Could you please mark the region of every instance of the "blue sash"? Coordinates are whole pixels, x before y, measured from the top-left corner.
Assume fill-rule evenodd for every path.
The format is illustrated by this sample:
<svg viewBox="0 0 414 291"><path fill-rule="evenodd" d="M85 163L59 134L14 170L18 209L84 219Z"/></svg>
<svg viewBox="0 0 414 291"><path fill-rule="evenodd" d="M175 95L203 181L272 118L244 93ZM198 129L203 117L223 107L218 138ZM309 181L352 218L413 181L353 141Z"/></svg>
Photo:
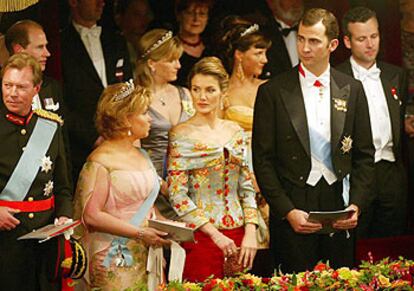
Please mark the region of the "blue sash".
<svg viewBox="0 0 414 291"><path fill-rule="evenodd" d="M39 116L25 149L5 187L0 194L0 199L8 201L23 201L38 173L39 168L42 164L42 160L47 152L57 128L57 123L40 117Z"/></svg>
<svg viewBox="0 0 414 291"><path fill-rule="evenodd" d="M147 153L142 149L140 149L141 153L146 157L152 169L155 176L153 187L151 192L148 196L144 202L134 215L129 222L135 226L139 227L142 223L152 207L158 195L160 189L160 185L159 180L157 177L157 173ZM108 268L113 258L122 258L123 261L122 266L131 266L133 261L132 256L129 250L126 245L129 238L116 236L112 241L109 251L107 255L104 260L103 265Z"/></svg>

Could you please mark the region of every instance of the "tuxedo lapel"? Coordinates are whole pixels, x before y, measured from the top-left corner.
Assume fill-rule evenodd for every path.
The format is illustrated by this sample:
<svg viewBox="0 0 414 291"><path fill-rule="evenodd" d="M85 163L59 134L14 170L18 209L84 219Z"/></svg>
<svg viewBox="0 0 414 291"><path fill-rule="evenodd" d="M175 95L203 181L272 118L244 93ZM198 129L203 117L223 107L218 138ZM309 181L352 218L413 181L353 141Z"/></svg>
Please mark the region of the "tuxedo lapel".
<svg viewBox="0 0 414 291"><path fill-rule="evenodd" d="M331 145L332 153L334 153L342 135L344 127L347 107L350 94L350 85L348 84L340 88L337 83L335 79L335 74L333 70L331 70L330 84L331 94Z"/></svg>
<svg viewBox="0 0 414 291"><path fill-rule="evenodd" d="M293 71L296 72L296 76L290 79L293 83L288 84L286 87L281 89L281 96L285 105L290 118L292 124L301 143L310 158L310 147L309 132L304 102L298 75L296 70Z"/></svg>
<svg viewBox="0 0 414 291"><path fill-rule="evenodd" d="M73 49L72 53L76 54L76 58L72 59L78 59L79 69L85 71L87 76L89 76L96 82L103 84L95 68L83 43L79 34L76 30L73 25L70 25L69 30L69 35L71 40L72 46L71 50Z"/></svg>
<svg viewBox="0 0 414 291"><path fill-rule="evenodd" d="M381 72L381 80L384 91L386 98L387 103L391 121L392 132L393 136L393 141L394 145L399 144L400 140L400 102L401 102L397 94L398 90L398 84L399 80L397 75L391 80L386 79L388 78L383 77ZM393 87L396 92L393 96Z"/></svg>

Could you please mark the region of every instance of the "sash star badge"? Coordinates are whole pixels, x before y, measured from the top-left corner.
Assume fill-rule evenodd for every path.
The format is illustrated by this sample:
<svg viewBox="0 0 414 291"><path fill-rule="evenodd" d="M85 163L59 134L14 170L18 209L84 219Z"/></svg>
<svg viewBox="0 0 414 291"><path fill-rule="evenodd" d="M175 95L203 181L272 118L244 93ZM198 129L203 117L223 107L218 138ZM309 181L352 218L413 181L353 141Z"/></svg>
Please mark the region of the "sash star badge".
<svg viewBox="0 0 414 291"><path fill-rule="evenodd" d="M47 174L52 168L52 161L51 161L49 156L46 156L42 158L42 160L41 171L46 173Z"/></svg>
<svg viewBox="0 0 414 291"><path fill-rule="evenodd" d="M45 185L44 190L43 188L44 194L43 192L44 196L48 196L52 193L53 189L53 181L49 180Z"/></svg>
<svg viewBox="0 0 414 291"><path fill-rule="evenodd" d="M344 136L343 140L341 142L342 146L341 149L343 154L349 153L352 148L352 145L353 141L351 137L352 136Z"/></svg>
<svg viewBox="0 0 414 291"><path fill-rule="evenodd" d="M334 108L339 111L346 112L347 112L347 100L342 99L338 98L333 98L334 104Z"/></svg>

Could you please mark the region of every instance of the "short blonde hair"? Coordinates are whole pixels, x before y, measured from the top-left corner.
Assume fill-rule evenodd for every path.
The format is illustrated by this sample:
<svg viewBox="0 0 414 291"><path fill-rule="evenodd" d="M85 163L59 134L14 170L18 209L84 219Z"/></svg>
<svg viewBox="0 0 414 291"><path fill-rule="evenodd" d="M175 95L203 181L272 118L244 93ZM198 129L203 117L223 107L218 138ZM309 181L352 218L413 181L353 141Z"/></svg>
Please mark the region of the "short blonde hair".
<svg viewBox="0 0 414 291"><path fill-rule="evenodd" d="M217 80L219 84L221 90L224 94L227 90L229 85L229 76L224 67L220 59L216 57L204 57L194 65L188 76L188 84L191 89L191 81L195 75L200 74L204 75L211 76Z"/></svg>
<svg viewBox="0 0 414 291"><path fill-rule="evenodd" d="M149 90L138 85L130 94L123 98L117 100L116 96L121 92L126 89L128 85L125 83L118 83L116 84L110 85L105 89L100 97L97 107L96 120L95 120L97 131L103 138L108 139L122 137L126 136L129 128L127 124L127 119L128 115L136 113L143 113L148 107L151 101L151 94Z"/></svg>
<svg viewBox="0 0 414 291"><path fill-rule="evenodd" d="M150 87L153 83L153 78L150 69L148 65L148 60L158 61L164 59L170 60L175 59L179 59L183 52L183 48L181 42L177 36L175 36L164 42L163 44L149 52L148 51L154 44L163 38L169 30L161 29L153 29L142 36L139 41L138 46L138 52L139 54L136 67L136 74L137 78L136 82L140 85L146 87Z"/></svg>
<svg viewBox="0 0 414 291"><path fill-rule="evenodd" d="M2 79L4 75L7 70L12 68L20 70L24 69L26 67L30 67L32 71L33 77L33 85L36 86L41 84L42 80L42 70L41 66L37 60L34 57L27 53L22 52L13 55L8 59L1 70L1 77Z"/></svg>

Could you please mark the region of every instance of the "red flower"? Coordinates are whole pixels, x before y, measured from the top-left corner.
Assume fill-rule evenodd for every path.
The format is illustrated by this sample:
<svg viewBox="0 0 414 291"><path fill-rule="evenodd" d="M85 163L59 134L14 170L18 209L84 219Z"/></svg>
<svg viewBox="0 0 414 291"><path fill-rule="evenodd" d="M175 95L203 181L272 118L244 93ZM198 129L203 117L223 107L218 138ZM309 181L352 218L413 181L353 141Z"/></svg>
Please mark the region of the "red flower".
<svg viewBox="0 0 414 291"><path fill-rule="evenodd" d="M243 279L242 281L243 285L248 286L253 286L254 284L253 280L251 279Z"/></svg>
<svg viewBox="0 0 414 291"><path fill-rule="evenodd" d="M321 262L322 263L319 263L315 266L313 270L315 271L319 271L321 272L325 270L329 270L329 266Z"/></svg>
<svg viewBox="0 0 414 291"><path fill-rule="evenodd" d="M333 279L337 279L339 275L338 271L335 270L332 274L332 277Z"/></svg>
<svg viewBox="0 0 414 291"><path fill-rule="evenodd" d="M195 183L194 186L195 189L198 189L200 187L198 183Z"/></svg>
<svg viewBox="0 0 414 291"><path fill-rule="evenodd" d="M265 284L268 284L271 280L271 278L262 278L262 282Z"/></svg>

